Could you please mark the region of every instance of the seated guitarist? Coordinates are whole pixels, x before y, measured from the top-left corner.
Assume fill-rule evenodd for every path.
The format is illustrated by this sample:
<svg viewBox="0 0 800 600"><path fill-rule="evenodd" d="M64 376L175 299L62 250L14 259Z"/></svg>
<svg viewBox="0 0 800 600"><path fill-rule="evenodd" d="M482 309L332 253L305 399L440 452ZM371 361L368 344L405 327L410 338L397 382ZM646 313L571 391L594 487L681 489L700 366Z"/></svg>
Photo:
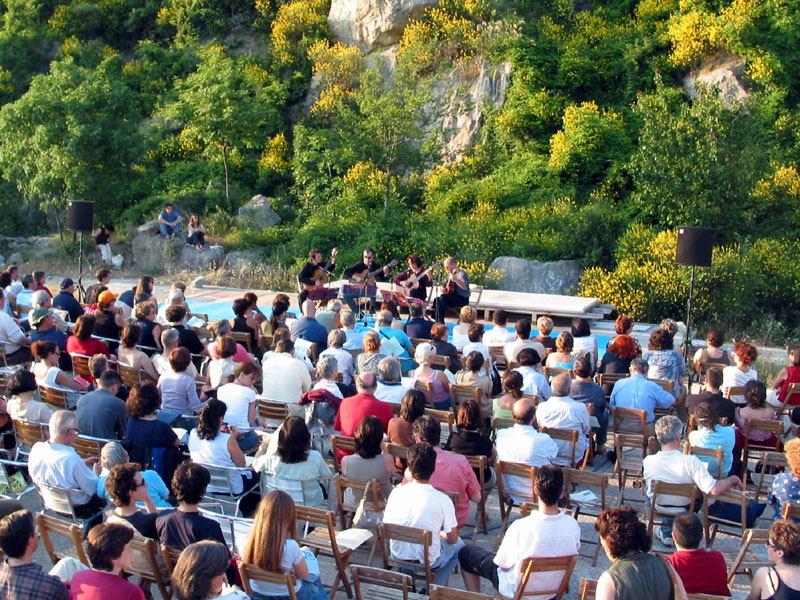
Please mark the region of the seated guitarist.
<svg viewBox="0 0 800 600"><path fill-rule="evenodd" d="M459 308L468 304L470 294L468 274L463 270L459 268L456 260L452 257L447 257L444 262L444 267L448 274L448 277L443 289L443 293L434 300L433 307L437 323L444 323L449 308Z"/></svg>
<svg viewBox="0 0 800 600"><path fill-rule="evenodd" d="M426 303L428 292L428 288L433 286L432 280L429 274L429 269L423 269L422 259L417 254L409 254L406 258L408 269L393 279L395 284L405 288L407 294L412 297L420 300ZM404 283L416 279L416 283L410 284Z"/></svg>
<svg viewBox="0 0 800 600"><path fill-rule="evenodd" d="M324 287L324 283L327 281L327 277L319 277L314 278L321 266L325 271L332 271L335 266L335 262L338 249L335 248L331 253L331 259L322 267L322 263L323 259L322 254L318 249L312 249L309 253L309 262L306 263L298 276L298 281L305 286ZM300 304L301 308L309 294L309 289L303 289L299 295Z"/></svg>
<svg viewBox="0 0 800 600"><path fill-rule="evenodd" d="M380 271L372 277L377 280L385 281L389 271L389 266L382 266L374 261L374 250L371 248L364 248L362 255L362 261L345 270L344 275L347 278L354 284L367 284L367 275ZM344 299L351 309L354 314L358 314L359 310L356 300L360 296L345 294ZM370 313L375 313L375 295L369 296L369 309Z"/></svg>

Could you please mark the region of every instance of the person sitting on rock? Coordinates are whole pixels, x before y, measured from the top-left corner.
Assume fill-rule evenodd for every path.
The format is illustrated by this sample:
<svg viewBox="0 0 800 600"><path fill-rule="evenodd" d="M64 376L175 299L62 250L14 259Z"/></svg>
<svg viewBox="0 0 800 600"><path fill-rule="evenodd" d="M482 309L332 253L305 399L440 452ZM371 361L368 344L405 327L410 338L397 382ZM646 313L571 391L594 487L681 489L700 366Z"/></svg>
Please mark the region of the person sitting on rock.
<svg viewBox="0 0 800 600"><path fill-rule="evenodd" d="M167 203L164 209L160 214L158 218L159 231L166 239L173 239L175 235L180 229L180 223L184 221L183 217L177 213L171 203Z"/></svg>

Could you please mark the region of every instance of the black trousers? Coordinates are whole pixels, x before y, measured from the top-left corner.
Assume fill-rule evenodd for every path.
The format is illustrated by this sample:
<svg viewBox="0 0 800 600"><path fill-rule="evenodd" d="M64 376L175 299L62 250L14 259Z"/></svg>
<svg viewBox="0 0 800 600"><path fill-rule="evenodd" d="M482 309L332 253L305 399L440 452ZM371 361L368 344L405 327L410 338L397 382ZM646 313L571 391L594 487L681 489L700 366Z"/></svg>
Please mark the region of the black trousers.
<svg viewBox="0 0 800 600"><path fill-rule="evenodd" d="M454 294L444 294L434 299L433 308L435 315L435 320L439 323L444 323L447 313L450 308L460 308L468 304L468 299L469 298Z"/></svg>

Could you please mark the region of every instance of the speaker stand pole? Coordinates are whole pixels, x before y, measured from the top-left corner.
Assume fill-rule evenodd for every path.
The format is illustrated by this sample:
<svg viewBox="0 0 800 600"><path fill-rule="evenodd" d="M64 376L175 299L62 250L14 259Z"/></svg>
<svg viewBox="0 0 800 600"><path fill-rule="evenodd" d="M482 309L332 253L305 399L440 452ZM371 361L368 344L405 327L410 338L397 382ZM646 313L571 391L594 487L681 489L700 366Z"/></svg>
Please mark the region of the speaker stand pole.
<svg viewBox="0 0 800 600"><path fill-rule="evenodd" d="M84 232L82 231L80 232L79 253L79 266L78 289L78 298L80 302L85 302L84 291L82 285L82 278L83 256L83 252Z"/></svg>
<svg viewBox="0 0 800 600"><path fill-rule="evenodd" d="M689 356L691 347L691 313L693 294L693 288L695 277L695 266L692 264L691 271L690 286L687 304L686 331L684 339L684 356L687 366L687 373L691 363L691 357Z"/></svg>

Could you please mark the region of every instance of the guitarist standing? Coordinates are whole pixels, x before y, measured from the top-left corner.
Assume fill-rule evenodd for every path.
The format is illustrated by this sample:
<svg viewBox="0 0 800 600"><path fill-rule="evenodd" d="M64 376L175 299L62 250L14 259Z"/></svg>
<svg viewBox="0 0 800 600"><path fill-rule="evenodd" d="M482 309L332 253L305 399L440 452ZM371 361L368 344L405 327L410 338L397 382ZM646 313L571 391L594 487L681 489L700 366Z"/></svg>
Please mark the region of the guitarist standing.
<svg viewBox="0 0 800 600"><path fill-rule="evenodd" d="M331 253L331 259L322 267L323 255L318 249L312 249L309 253L309 262L306 263L298 276L298 281L303 284L304 289L298 294L301 308L310 293L308 287L323 287L328 278L325 272L334 270L336 257L338 253L338 248L334 248ZM320 271L321 267L324 271Z"/></svg>
<svg viewBox="0 0 800 600"><path fill-rule="evenodd" d="M459 268L457 261L452 257L447 257L444 262L444 267L448 274L447 280L444 286L443 293L434 300L433 307L435 315L435 320L439 323L444 323L448 309L453 308L459 308L468 304L470 295L469 278L465 270Z"/></svg>
<svg viewBox="0 0 800 600"><path fill-rule="evenodd" d="M393 279L394 283L406 289L407 295L420 300L426 302L428 294L428 288L434 286L429 273L431 269L423 269L422 259L416 254L411 253L406 258L408 269ZM416 281L412 284L405 283L416 279Z"/></svg>
<svg viewBox="0 0 800 600"><path fill-rule="evenodd" d="M389 266L382 266L374 261L374 250L371 248L364 248L362 255L362 261L345 270L344 275L347 278L354 284L365 284L372 283L367 280L368 275L372 274L372 277L377 280L385 281L389 271ZM343 297L355 315L359 312L358 306L355 300L358 296L353 296L348 294ZM375 295L369 296L370 306L370 312L374 314L375 308Z"/></svg>

